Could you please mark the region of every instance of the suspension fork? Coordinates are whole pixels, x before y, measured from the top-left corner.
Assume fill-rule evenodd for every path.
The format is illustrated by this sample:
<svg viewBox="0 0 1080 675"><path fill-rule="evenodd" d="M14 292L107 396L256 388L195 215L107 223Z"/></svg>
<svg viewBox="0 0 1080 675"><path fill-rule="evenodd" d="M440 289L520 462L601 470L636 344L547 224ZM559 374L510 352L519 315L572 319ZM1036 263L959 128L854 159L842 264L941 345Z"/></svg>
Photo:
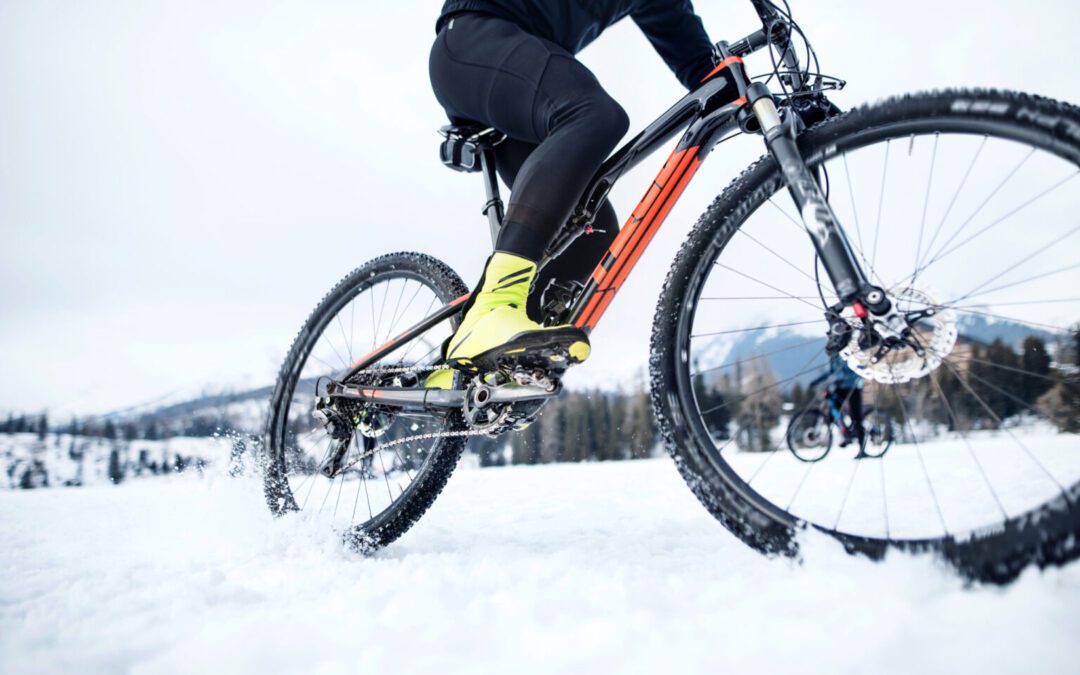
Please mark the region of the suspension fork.
<svg viewBox="0 0 1080 675"><path fill-rule="evenodd" d="M804 226L810 237L841 303L846 307L860 302L874 314L883 315L889 312L891 306L884 291L870 284L856 257L845 233L813 173L803 160L789 126L782 121L767 87L760 83L753 83L747 89L747 99L760 125L769 151L780 167L787 187L799 211Z"/></svg>

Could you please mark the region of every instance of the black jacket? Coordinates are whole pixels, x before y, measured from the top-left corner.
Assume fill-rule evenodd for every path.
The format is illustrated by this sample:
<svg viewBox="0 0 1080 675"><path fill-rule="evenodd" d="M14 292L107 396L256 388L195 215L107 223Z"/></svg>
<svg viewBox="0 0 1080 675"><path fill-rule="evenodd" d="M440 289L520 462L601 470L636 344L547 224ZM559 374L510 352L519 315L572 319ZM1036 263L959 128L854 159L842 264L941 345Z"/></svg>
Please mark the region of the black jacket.
<svg viewBox="0 0 1080 675"><path fill-rule="evenodd" d="M603 30L627 16L631 17L678 78L689 89L694 88L711 68L712 44L689 0L446 0L437 23L437 30L451 14L466 11L483 12L511 21L527 32L554 42L574 55L596 38Z"/></svg>

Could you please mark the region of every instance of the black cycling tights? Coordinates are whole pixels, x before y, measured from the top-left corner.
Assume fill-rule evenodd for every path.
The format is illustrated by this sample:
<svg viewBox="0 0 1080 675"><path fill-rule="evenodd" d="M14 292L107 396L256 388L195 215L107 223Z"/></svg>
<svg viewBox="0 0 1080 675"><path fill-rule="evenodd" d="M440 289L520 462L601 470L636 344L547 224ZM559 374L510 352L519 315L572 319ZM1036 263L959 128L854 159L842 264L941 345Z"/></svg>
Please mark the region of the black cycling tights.
<svg viewBox="0 0 1080 675"><path fill-rule="evenodd" d="M436 97L453 121L471 120L489 125L508 135L508 139L495 148L498 173L512 190L497 249L538 261L557 230L566 222L590 178L626 132L629 121L624 111L603 89L593 74L562 47L525 32L509 21L482 14L459 14L441 28L430 55L430 76ZM542 291L548 278L585 280L616 234L619 228L613 208L605 202L594 223L595 233L580 237L564 255L546 266L535 288Z"/></svg>

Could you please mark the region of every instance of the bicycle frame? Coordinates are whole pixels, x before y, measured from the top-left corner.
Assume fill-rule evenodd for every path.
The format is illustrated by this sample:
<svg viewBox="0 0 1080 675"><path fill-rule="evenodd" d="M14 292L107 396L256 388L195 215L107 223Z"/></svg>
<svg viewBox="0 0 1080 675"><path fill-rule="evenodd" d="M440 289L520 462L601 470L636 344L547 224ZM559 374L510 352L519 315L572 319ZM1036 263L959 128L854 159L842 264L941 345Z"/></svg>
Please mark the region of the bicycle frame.
<svg viewBox="0 0 1080 675"><path fill-rule="evenodd" d="M742 57L769 45L768 27L774 16L771 6L761 0L751 0L766 27L732 45L717 42L718 62L701 83L605 161L584 191L572 219L577 228L541 264L558 254L583 233L616 181L680 132L686 130L662 168L598 264L570 310L570 323L591 333L699 167L719 140L732 132L762 132L769 150L781 167L784 178L828 274L842 302L864 312L863 302L879 315L891 309L883 293L877 300L870 292L881 290L870 286L814 176L797 151L792 125L782 122L769 89L761 83L752 83L745 71ZM470 296L465 294L355 362L337 381L343 382L442 321L456 315ZM494 152L489 146L481 154L488 199L486 210L495 237L498 229L501 207L493 170ZM399 398L387 391L352 390L346 395L363 399L394 403ZM799 62L788 47L781 60L795 71ZM413 406L422 402L412 395L399 397ZM442 407L440 403L424 395L423 401Z"/></svg>

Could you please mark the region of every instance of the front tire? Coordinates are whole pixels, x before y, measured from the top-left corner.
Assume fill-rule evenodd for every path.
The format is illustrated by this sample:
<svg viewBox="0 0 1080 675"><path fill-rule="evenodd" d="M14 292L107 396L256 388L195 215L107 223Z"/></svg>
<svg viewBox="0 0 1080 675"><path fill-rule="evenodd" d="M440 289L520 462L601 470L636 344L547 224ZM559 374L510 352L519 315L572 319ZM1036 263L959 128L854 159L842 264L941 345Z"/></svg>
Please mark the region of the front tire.
<svg viewBox="0 0 1080 675"><path fill-rule="evenodd" d="M747 219L785 187L775 162L767 155L750 167L717 198L694 227L671 268L658 303L652 335L650 365L652 402L664 443L691 490L711 514L748 545L766 554L797 555L797 533L811 526L840 540L849 551L881 557L889 547L912 551L938 551L971 578L1004 582L1012 579L1029 563L1041 566L1069 561L1080 555L1080 484L1075 477L1063 483L1059 492L1036 507L1011 513L1001 523L968 531L913 537L851 533L826 523L811 522L790 512L790 502L771 502L751 486L753 479L736 471L707 432L692 383L690 337L704 284L718 259ZM1040 97L1005 92L956 90L906 96L859 108L820 124L801 135L798 142L805 161L813 168L872 144L893 140L910 154L909 138L941 134L973 135L1026 145L1080 168L1080 109ZM884 472L884 463L895 462L896 450L874 464ZM803 259L807 271L812 271L811 257ZM806 303L817 298L804 295L796 299Z"/></svg>

